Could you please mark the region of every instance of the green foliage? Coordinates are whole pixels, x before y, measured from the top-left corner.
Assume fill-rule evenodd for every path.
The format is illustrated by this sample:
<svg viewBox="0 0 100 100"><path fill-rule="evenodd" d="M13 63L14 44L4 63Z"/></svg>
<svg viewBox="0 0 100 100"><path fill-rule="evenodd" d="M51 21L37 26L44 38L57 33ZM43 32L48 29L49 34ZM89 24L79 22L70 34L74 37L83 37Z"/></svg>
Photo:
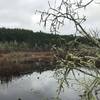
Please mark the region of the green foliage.
<svg viewBox="0 0 100 100"><path fill-rule="evenodd" d="M16 42L16 41L12 42L0 42L0 49L3 50L19 50L22 49L20 50L25 49L27 50L29 48L30 48L28 44L23 42L21 44Z"/></svg>
<svg viewBox="0 0 100 100"><path fill-rule="evenodd" d="M52 47L52 45L56 45L56 47L64 47L65 49L65 44L67 49L70 47L70 48L77 47L79 44L92 45L91 42L84 37L79 36L67 35L57 35L45 33L40 31L41 32L34 32L30 30L18 29L12 29L0 28L0 42L2 46L0 46L1 50L3 48L19 48L23 47L21 48L25 47L25 50L27 45L27 48L38 50L50 50ZM4 42L4 46L3 44Z"/></svg>

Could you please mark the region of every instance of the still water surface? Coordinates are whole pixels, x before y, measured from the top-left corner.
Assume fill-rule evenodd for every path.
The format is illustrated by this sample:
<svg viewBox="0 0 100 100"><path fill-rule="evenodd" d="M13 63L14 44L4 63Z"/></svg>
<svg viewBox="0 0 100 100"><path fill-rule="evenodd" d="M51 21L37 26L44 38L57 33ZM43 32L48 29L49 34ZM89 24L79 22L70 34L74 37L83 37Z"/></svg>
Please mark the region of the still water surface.
<svg viewBox="0 0 100 100"><path fill-rule="evenodd" d="M54 73L54 71L46 71L41 73L34 72L30 75L26 75L22 76L19 78L13 78L13 80L11 82L0 84L0 100L19 100L20 97L21 99L22 100L51 100L56 96L58 87L59 86L57 80L53 77ZM80 95L79 97L80 92L75 90L75 88L71 87L69 88L65 86L64 90L65 91L60 94L60 98L63 100L80 100Z"/></svg>

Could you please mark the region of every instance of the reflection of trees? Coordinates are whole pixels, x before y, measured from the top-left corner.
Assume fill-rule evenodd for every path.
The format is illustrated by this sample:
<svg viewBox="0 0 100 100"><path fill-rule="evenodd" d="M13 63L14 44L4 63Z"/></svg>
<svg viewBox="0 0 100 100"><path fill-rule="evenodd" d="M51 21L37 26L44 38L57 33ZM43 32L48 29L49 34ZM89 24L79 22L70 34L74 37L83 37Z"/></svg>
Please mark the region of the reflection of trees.
<svg viewBox="0 0 100 100"><path fill-rule="evenodd" d="M12 64L4 66L3 65L1 69L0 67L0 78L1 84L8 83L17 78L23 77L24 75L28 75L34 73L32 72L37 72L42 73L44 71L48 70L52 70L56 67L54 66L52 66L49 62L45 62L41 61L43 62L36 61L38 62L33 62L29 63L31 62L27 62L24 64Z"/></svg>

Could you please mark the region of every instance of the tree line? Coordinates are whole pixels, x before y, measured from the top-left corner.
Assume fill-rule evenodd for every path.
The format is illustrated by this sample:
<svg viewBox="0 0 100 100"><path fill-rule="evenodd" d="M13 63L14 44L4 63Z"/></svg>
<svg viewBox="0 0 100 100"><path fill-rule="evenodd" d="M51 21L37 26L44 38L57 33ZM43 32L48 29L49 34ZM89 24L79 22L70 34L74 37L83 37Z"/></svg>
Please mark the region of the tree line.
<svg viewBox="0 0 100 100"><path fill-rule="evenodd" d="M88 41L85 37L72 35L61 35L55 34L57 35L51 34L49 34L41 31L39 32L34 32L30 30L20 29L14 29L0 28L0 42L4 43L7 42L8 42L8 45L11 41L12 42L16 43L15 42L18 44L24 43L28 44L28 46L27 44L28 48L35 48L40 49L38 48L43 49L49 49L53 46L52 45L60 46L66 43L72 42L71 41L75 43L75 39L77 42L78 43L87 44L92 45L90 41L89 43L89 39Z"/></svg>

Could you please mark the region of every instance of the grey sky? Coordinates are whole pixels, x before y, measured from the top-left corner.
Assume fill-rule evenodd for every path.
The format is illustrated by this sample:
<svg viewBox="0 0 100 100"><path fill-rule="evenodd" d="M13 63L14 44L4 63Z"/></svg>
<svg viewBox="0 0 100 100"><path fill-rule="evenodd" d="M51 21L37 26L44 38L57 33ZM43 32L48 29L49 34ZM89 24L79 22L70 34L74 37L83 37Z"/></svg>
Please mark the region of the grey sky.
<svg viewBox="0 0 100 100"><path fill-rule="evenodd" d="M30 29L34 31L38 31L42 30L45 31L49 31L49 28L45 29L41 26L38 25L40 17L39 15L35 15L34 13L36 9L39 10L43 10L48 8L48 0L4 0L0 0L0 27L18 28L21 28ZM86 12L87 17L88 19L85 25L87 25L85 26L91 28L95 27L99 29L97 30L100 30L100 4L97 4L93 3L93 4L89 6ZM62 33L67 33L65 34L73 32L74 30L71 24L69 24L69 22L61 29ZM54 0L49 0L52 3L54 3ZM99 0L95 0L95 2L99 2Z"/></svg>

